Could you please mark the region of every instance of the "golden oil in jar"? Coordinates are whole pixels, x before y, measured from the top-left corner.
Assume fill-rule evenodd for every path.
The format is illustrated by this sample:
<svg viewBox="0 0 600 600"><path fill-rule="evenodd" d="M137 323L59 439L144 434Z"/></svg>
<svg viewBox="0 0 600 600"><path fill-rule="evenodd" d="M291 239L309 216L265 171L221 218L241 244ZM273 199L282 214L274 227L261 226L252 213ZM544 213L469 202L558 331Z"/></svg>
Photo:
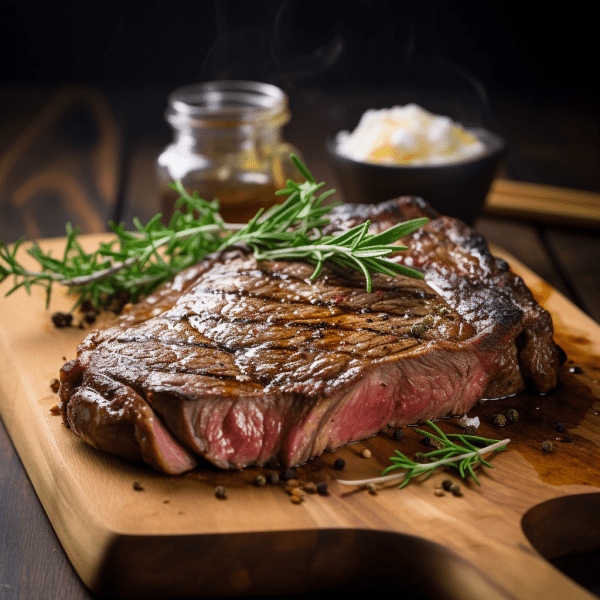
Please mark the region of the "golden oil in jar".
<svg viewBox="0 0 600 600"><path fill-rule="evenodd" d="M254 216L259 208L267 208L284 200L274 193L284 187L288 178L296 179L299 175L289 156L298 151L282 139L282 128L290 119L287 95L275 86L259 82L241 81L217 81L180 88L169 96L166 118L173 129L173 142L163 150L158 159L158 172L163 188L161 192L161 207L165 220L172 214L178 194L168 186L175 180L180 180L189 192L197 191L200 197L208 200L219 199L223 218L228 222L244 223Z"/></svg>

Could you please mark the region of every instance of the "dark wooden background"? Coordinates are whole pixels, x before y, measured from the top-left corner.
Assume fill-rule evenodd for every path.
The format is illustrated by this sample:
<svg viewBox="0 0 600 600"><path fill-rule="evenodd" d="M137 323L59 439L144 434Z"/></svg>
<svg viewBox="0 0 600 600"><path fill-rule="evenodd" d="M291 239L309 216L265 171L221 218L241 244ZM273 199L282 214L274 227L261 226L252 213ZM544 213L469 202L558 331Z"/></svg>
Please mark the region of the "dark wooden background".
<svg viewBox="0 0 600 600"><path fill-rule="evenodd" d="M467 118L492 128L507 139L510 151L500 173L505 178L600 192L600 110L595 88L597 51L592 21L576 3L560 11L523 12L527 8L485 1L475 3L423 2L411 7L391 2L345 1L338 12L324 13L322 1L290 1L166 3L105 3L96 6L66 0L42 5L25 2L4 2L0 28L0 239L10 243L23 236L30 238L62 236L66 220L79 225L84 232L104 231L109 218L129 222L134 215L146 220L159 209L154 161L171 136L163 117L168 92L183 84L210 79L239 78L271 81L289 92L292 117L284 137L299 148L316 178L338 186L325 152L324 138L342 128L352 126L366 107L393 105L396 91L411 84L416 89L436 87L456 99ZM93 597L82 585L59 544L6 432L0 423L0 599L69 599ZM516 218L504 219L484 214L475 225L488 239L506 248L594 318L600 322L600 237L597 228L576 228L565 222L545 223ZM377 593L397 593L385 588Z"/></svg>

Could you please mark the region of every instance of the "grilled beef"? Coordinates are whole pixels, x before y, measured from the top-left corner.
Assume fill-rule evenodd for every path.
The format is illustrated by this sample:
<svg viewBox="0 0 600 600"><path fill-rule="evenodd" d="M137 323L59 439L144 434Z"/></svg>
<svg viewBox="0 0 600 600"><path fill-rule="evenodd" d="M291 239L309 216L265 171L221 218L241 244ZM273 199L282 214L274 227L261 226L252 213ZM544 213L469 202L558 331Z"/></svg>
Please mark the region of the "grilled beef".
<svg viewBox="0 0 600 600"><path fill-rule="evenodd" d="M61 408L66 424L80 437L95 447L129 458L140 459L167 473L179 473L194 467L196 454L225 469L267 464L296 465L322 453L379 432L388 425L395 427L467 412L481 398L505 397L523 389L527 382L542 393L555 387L560 349L554 344L551 317L537 304L520 278L511 273L506 262L492 257L484 240L460 221L438 215L421 199L402 198L375 206L350 204L336 209L329 228L333 233L369 219L375 232L401 221L427 215L431 220L426 226L401 241L410 248L392 258L424 272L425 280L374 275L372 293L365 292L363 275L328 266L315 282L308 281L314 267L302 262L256 261L245 249L231 249L210 257L187 270L128 312L110 329L93 331L80 345L77 358L61 369Z"/></svg>

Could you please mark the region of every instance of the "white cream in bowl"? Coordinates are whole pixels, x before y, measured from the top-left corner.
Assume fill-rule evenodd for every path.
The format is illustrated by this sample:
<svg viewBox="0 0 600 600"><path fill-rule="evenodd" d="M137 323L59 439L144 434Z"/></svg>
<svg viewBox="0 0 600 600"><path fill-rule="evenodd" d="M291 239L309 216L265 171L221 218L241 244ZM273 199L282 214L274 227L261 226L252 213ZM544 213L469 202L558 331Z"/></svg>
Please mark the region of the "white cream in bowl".
<svg viewBox="0 0 600 600"><path fill-rule="evenodd" d="M356 129L352 132L344 131L339 132L336 137L337 151L341 154L355 160L388 165L432 165L459 162L472 158L483 153L486 147L478 138L463 127L446 116L435 115L415 104L411 103L405 106L396 106L390 109L368 110L362 116Z"/></svg>

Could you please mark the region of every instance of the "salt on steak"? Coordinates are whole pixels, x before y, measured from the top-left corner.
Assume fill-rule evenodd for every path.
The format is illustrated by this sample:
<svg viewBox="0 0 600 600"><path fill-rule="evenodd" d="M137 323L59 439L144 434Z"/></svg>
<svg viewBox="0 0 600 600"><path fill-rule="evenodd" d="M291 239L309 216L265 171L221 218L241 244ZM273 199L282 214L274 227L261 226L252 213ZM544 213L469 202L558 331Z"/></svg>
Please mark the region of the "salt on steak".
<svg viewBox="0 0 600 600"><path fill-rule="evenodd" d="M396 427L468 412L479 399L510 396L530 385L542 393L555 388L560 350L554 343L551 317L535 301L522 280L510 271L506 262L491 255L484 239L460 221L437 215L422 199L402 198L377 205L345 205L334 210L329 231L343 230L370 218L374 233L406 219L428 216L431 222L401 241L410 248L392 258L424 272L425 280L375 275L371 294L366 291L362 274L326 266L315 283L308 281L314 267L302 262L257 261L243 249L231 249L204 259L122 315L112 328L92 331L78 348L78 358L61 369L60 405L65 423L83 440L104 451L144 462L173 475L195 467L198 455L224 469L269 464L293 466L348 443L376 434L387 426Z"/></svg>

